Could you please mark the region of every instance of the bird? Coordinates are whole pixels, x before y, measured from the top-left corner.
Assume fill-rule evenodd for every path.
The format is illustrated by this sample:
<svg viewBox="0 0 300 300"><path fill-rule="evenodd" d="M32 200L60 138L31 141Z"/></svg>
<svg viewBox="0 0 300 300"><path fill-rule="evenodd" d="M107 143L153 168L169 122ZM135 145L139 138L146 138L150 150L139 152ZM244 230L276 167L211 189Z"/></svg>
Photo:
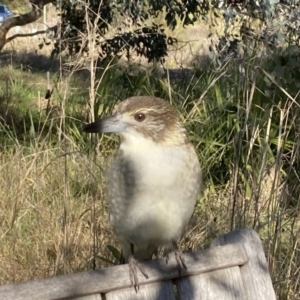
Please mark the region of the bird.
<svg viewBox="0 0 300 300"><path fill-rule="evenodd" d="M129 264L131 281L135 288L138 288L136 265L147 278L147 275L137 261L149 260L158 249L175 247L175 256L178 264L186 268L182 254L178 252L177 243L184 231L193 213L200 190L202 179L202 173L198 157L179 115L175 109L168 101L152 96L134 96L120 102L116 107L112 115L83 126L83 131L89 133L114 133L120 135L120 145L105 173L107 194L109 203L109 218L113 229L122 246L122 255Z"/></svg>

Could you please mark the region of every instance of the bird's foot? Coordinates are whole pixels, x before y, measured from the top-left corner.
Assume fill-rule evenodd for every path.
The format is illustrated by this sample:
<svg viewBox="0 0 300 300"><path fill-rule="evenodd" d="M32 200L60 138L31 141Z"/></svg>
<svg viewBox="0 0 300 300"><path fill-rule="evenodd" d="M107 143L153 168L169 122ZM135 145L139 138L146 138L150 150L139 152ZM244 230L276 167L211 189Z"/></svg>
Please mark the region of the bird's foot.
<svg viewBox="0 0 300 300"><path fill-rule="evenodd" d="M137 293L139 289L139 285L137 273L137 267L145 277L146 278L148 279L148 275L145 270L143 266L139 263L139 261L135 259L133 255L130 255L128 261L129 268L129 272L131 283L131 284L134 288L136 292Z"/></svg>
<svg viewBox="0 0 300 300"><path fill-rule="evenodd" d="M182 269L188 270L186 265L184 256L182 252L182 251L179 250L176 242L172 242L173 246L173 250L172 252L174 253L177 265L179 276L181 276L181 273ZM168 253L166 257L166 262L168 265L169 257L170 253Z"/></svg>

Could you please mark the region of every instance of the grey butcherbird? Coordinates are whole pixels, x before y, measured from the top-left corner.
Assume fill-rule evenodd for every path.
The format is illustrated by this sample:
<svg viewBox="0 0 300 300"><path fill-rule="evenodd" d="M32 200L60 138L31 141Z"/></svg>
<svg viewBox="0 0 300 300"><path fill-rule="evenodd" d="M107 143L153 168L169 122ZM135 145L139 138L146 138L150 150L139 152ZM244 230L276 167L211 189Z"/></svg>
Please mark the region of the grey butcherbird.
<svg viewBox="0 0 300 300"><path fill-rule="evenodd" d="M117 133L121 138L121 143L106 173L107 189L110 212L110 221L114 230L122 245L125 261L129 263L131 280L137 290L138 285L135 265L140 267L134 257L139 260L151 259L154 252L161 247L167 247L172 244L176 245L192 215L199 192L201 183L201 171L199 162L193 146L187 137L187 133L175 109L166 101L159 98L148 96L139 96L126 99L118 104L113 115L84 126L83 131L93 133ZM178 265L185 267L182 254L175 250Z"/></svg>

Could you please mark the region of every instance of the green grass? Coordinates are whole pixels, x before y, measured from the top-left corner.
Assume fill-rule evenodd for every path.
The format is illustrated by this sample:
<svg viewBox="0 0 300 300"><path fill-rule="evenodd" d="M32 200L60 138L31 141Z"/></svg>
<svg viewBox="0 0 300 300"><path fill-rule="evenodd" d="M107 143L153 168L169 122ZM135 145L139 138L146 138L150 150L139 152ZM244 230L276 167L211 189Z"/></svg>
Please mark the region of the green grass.
<svg viewBox="0 0 300 300"><path fill-rule="evenodd" d="M53 119L38 109L37 103L29 101L36 92L35 80L25 82L22 76L3 75L1 88L3 100L5 95L5 83L9 88L12 100L7 105L15 107L24 129L0 122L1 155L0 160L0 267L0 283L5 283L69 273L109 265L108 261L115 261L111 245L118 247L118 243L112 233L108 220L103 174L103 170L117 145L117 138L110 136L89 136L81 132L82 122L89 119L87 81L94 80L95 87L93 112L96 116L109 114L117 102L133 95L153 95L171 101L181 115L196 149L203 169L204 179L203 190L185 239L180 242L183 249L198 249L208 246L214 237L238 227L251 227L258 231L262 240L276 291L279 299L296 299L299 288L299 272L300 256L298 243L300 230L299 205L299 112L298 97L292 101L288 83L276 77L276 85L266 74L273 73L272 60L259 60L246 56L243 63L244 71L240 72L239 63L233 60L219 68L213 67L198 68L191 80L158 78L149 71L126 69L113 62L106 64L94 77L83 79L72 73L52 82L55 89L54 98L61 108L61 114Z"/></svg>

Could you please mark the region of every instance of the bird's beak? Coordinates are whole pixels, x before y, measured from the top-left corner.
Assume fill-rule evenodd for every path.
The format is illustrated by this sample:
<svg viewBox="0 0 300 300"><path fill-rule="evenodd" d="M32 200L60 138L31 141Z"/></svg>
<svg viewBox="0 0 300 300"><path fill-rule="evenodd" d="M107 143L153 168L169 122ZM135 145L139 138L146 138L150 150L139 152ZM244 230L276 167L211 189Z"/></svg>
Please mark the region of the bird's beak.
<svg viewBox="0 0 300 300"><path fill-rule="evenodd" d="M116 113L111 116L103 118L92 123L87 124L83 126L83 130L84 132L93 133L118 133L124 131L126 125L121 119L121 115L120 113Z"/></svg>

